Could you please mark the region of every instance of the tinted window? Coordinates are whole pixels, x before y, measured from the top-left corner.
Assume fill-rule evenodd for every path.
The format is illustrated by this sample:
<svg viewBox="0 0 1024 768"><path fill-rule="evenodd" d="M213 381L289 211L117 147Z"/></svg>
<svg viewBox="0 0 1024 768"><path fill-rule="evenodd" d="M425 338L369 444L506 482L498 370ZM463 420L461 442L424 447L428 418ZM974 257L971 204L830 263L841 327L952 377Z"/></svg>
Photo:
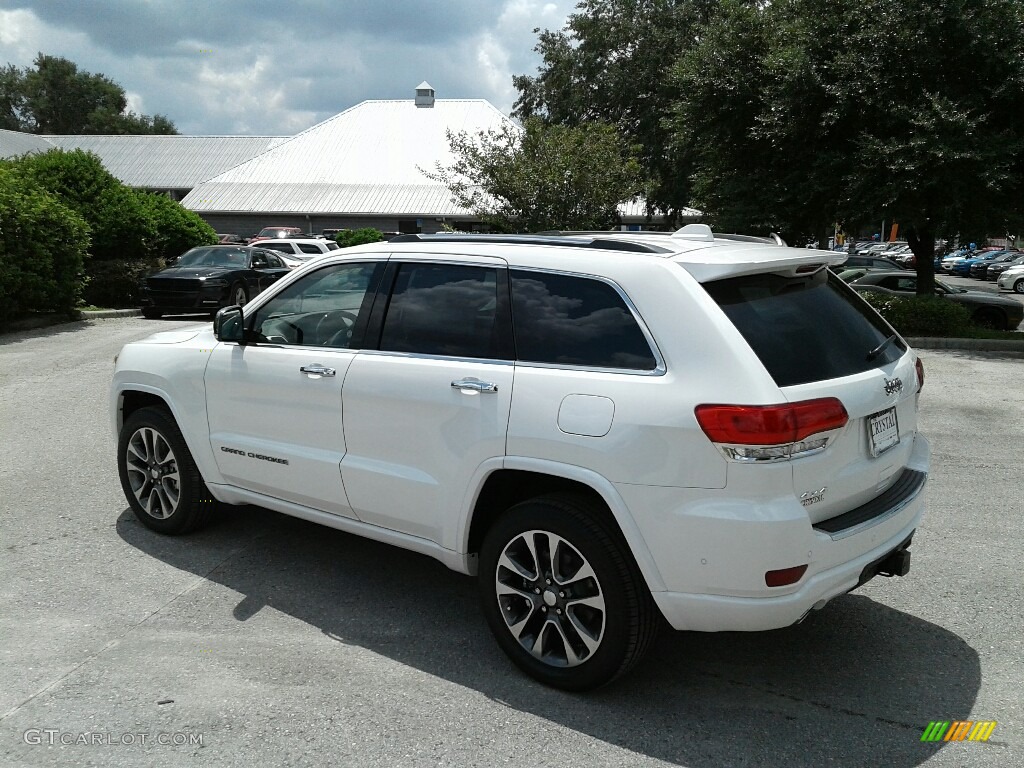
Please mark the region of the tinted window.
<svg viewBox="0 0 1024 768"><path fill-rule="evenodd" d="M779 386L788 386L847 376L876 368L899 358L906 349L899 341L888 346L882 353L869 362L867 353L879 346L892 332L888 325L850 289L826 269L811 276L794 278L771 274L752 275L705 283L704 287L734 324Z"/></svg>
<svg viewBox="0 0 1024 768"><path fill-rule="evenodd" d="M294 253L291 243L269 243L267 244L260 244L265 248L274 250L288 254Z"/></svg>
<svg viewBox="0 0 1024 768"><path fill-rule="evenodd" d="M311 244L305 244L301 243L297 244L299 248L303 253L312 254L319 254L323 252L320 248L315 245Z"/></svg>
<svg viewBox="0 0 1024 768"><path fill-rule="evenodd" d="M281 260L279 259L277 255L269 252L265 253L265 254L269 267L274 268L284 268L285 266Z"/></svg>
<svg viewBox="0 0 1024 768"><path fill-rule="evenodd" d="M511 274L513 314L517 359L528 362L533 362L642 370L652 370L658 365L646 338L623 299L611 285L594 279L568 275L513 270Z"/></svg>
<svg viewBox="0 0 1024 768"><path fill-rule="evenodd" d="M255 312L249 334L253 340L289 344L346 348L351 347L362 327L377 283L383 268L382 262L335 265L318 270L290 285Z"/></svg>
<svg viewBox="0 0 1024 768"><path fill-rule="evenodd" d="M497 269L457 265L419 264L402 264L399 269L394 288L384 321L380 346L381 350L490 359L499 357L499 330L496 326L497 304Z"/></svg>

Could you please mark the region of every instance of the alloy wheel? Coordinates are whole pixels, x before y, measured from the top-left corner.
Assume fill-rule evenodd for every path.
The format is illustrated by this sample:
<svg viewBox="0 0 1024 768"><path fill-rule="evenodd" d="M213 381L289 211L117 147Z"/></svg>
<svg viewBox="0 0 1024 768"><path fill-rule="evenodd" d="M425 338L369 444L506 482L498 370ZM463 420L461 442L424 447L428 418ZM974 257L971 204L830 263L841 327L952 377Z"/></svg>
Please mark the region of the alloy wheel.
<svg viewBox="0 0 1024 768"><path fill-rule="evenodd" d="M148 515L159 520L167 519L177 510L181 493L177 462L169 443L158 431L150 427L140 427L132 435L127 444L125 458L128 481L137 500Z"/></svg>
<svg viewBox="0 0 1024 768"><path fill-rule="evenodd" d="M522 647L544 664L556 667L574 667L588 660L597 650L605 636L606 614L605 596L594 569L583 554L567 540L549 531L530 530L516 536L504 546L495 571L495 586L499 609L508 630Z"/></svg>

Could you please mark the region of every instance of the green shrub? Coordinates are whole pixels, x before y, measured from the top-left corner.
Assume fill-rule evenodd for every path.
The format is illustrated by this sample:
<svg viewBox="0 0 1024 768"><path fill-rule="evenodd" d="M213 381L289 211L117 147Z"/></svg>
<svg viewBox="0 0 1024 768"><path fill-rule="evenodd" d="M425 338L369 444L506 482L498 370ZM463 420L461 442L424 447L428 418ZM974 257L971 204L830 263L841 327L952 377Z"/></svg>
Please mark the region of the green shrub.
<svg viewBox="0 0 1024 768"><path fill-rule="evenodd" d="M902 336L927 336L946 337L973 336L976 330L970 319L970 314L966 308L952 301L936 296L895 296L873 292L867 292L861 294Z"/></svg>
<svg viewBox="0 0 1024 768"><path fill-rule="evenodd" d="M86 267L86 278L83 294L83 301L88 305L107 308L121 308L138 307L140 303L138 285L142 278L163 268L165 263L160 259L110 259L102 261L90 261Z"/></svg>
<svg viewBox="0 0 1024 768"><path fill-rule="evenodd" d="M355 230L345 230L339 233L335 238L341 248L345 248L363 244L383 241L385 239L382 232L374 228L363 228Z"/></svg>
<svg viewBox="0 0 1024 768"><path fill-rule="evenodd" d="M176 257L195 246L216 244L218 239L214 229L195 213L183 207L177 202L162 194L136 191L136 194L151 222L155 236L149 248L149 257L166 260Z"/></svg>
<svg viewBox="0 0 1024 768"><path fill-rule="evenodd" d="M73 313L81 297L83 267L89 242L89 228L82 218L52 195L27 187L5 165L0 167L0 320L32 312L50 312Z"/></svg>
<svg viewBox="0 0 1024 768"><path fill-rule="evenodd" d="M66 151L56 149L43 153L26 155L9 162L10 170L28 185L58 197L63 204L76 211L89 226L91 238L90 254L96 260L145 258L149 255L156 236L153 220L134 191L123 184L106 170L95 154L80 150Z"/></svg>

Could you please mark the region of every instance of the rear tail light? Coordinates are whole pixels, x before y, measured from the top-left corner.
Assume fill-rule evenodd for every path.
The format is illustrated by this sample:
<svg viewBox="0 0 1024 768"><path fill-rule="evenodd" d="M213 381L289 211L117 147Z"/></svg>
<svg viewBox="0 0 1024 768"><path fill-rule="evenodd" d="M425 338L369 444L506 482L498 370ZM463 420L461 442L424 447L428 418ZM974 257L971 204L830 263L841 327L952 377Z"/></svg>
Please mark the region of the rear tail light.
<svg viewBox="0 0 1024 768"><path fill-rule="evenodd" d="M779 461L824 450L835 431L845 426L849 419L846 409L837 398L821 398L802 402L763 406L708 404L696 406L695 416L702 429L712 442L717 443L729 459L741 461Z"/></svg>
<svg viewBox="0 0 1024 768"><path fill-rule="evenodd" d="M918 385L918 391L922 391L925 378L924 368L921 358L917 358L915 363L915 367L917 375Z"/></svg>

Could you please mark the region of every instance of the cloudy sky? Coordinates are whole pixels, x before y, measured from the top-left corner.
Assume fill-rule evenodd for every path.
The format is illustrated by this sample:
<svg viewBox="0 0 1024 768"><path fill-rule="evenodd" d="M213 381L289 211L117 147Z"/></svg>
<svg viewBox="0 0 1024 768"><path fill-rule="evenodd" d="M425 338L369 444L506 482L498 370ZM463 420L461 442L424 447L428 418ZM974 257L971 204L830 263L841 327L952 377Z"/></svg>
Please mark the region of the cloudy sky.
<svg viewBox="0 0 1024 768"><path fill-rule="evenodd" d="M291 135L366 99L413 98L415 86L425 79L434 87L438 98L484 98L508 114L517 95L512 85L513 74L535 74L540 59L532 50L538 39L533 28L561 29L577 0L292 0L288 2L253 0L0 0L0 65L30 66L38 51L72 60L82 70L107 76L127 90L131 110L168 116L183 134Z"/></svg>

